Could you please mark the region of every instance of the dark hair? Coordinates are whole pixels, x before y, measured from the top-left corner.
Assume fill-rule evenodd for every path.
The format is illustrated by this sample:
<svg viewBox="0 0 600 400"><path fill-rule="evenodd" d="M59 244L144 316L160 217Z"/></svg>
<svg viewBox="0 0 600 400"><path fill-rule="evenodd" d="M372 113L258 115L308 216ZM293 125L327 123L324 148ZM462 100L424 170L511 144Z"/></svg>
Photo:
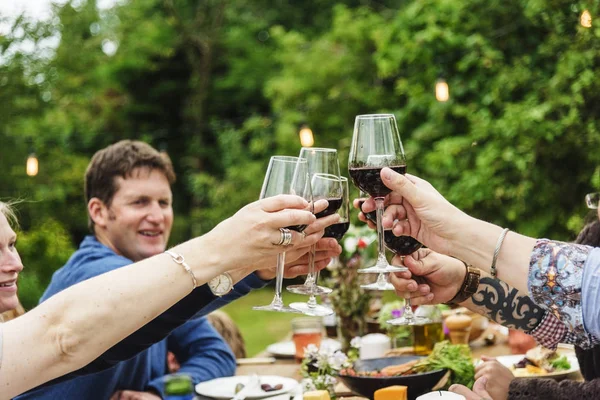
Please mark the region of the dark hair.
<svg viewBox="0 0 600 400"><path fill-rule="evenodd" d="M585 225L576 238L575 243L587 245L595 247L600 247L600 220L596 219L596 220L592 222Z"/></svg>
<svg viewBox="0 0 600 400"><path fill-rule="evenodd" d="M126 179L131 176L137 168L147 168L151 170L160 170L165 176L170 184L174 183L176 178L171 161L167 154L158 151L148 144L140 141L122 140L95 153L88 166L85 175L85 194L86 204L93 198L99 198L108 208L118 188L114 178L119 177ZM91 231L94 232L94 223L88 214L88 225Z"/></svg>

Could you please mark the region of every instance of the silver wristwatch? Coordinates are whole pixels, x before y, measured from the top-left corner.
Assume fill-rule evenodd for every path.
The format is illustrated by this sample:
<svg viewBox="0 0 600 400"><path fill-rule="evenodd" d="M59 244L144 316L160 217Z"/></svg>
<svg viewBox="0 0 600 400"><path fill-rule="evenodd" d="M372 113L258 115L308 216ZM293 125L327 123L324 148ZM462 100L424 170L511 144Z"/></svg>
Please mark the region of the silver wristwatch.
<svg viewBox="0 0 600 400"><path fill-rule="evenodd" d="M225 272L212 279L207 283L212 293L217 296L223 296L229 293L233 288L233 281L229 273Z"/></svg>

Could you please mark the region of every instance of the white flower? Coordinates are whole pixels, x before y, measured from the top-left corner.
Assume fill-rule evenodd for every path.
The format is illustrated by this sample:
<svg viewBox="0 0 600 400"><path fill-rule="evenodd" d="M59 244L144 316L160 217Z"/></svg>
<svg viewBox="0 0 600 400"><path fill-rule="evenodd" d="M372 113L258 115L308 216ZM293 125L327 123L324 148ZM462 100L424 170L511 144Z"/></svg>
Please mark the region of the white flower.
<svg viewBox="0 0 600 400"><path fill-rule="evenodd" d="M303 392L312 391L316 390L315 384L313 382L310 378L306 378L301 381L302 389L303 387Z"/></svg>
<svg viewBox="0 0 600 400"><path fill-rule="evenodd" d="M311 358L317 357L319 353L319 349L316 345L311 343L305 349L305 357L308 356Z"/></svg>
<svg viewBox="0 0 600 400"><path fill-rule="evenodd" d="M359 349L361 346L361 338L359 337L353 337L355 338L351 339L350 346L354 348Z"/></svg>
<svg viewBox="0 0 600 400"><path fill-rule="evenodd" d="M334 377L330 375L326 375L324 380L325 386L332 386L336 384L337 383L337 379Z"/></svg>
<svg viewBox="0 0 600 400"><path fill-rule="evenodd" d="M328 357L328 361L332 369L336 370L340 370L345 364L347 362L348 358L344 353L340 351L337 351Z"/></svg>

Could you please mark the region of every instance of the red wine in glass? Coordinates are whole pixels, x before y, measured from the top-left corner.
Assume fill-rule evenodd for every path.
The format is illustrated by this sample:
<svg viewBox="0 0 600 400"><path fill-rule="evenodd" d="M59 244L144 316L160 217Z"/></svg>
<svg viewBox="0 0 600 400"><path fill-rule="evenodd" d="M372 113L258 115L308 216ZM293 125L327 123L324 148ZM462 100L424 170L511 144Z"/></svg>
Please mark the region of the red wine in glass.
<svg viewBox="0 0 600 400"><path fill-rule="evenodd" d="M372 167L353 167L349 168L349 174L352 179L354 184L362 191L373 197L384 197L392 191L389 188L383 184L380 173L383 167ZM406 174L406 165L400 165L398 166L388 166L397 173Z"/></svg>
<svg viewBox="0 0 600 400"><path fill-rule="evenodd" d="M340 223L334 224L325 228L325 232L323 236L324 237L330 238L334 238L339 242L343 237L348 230L349 228L349 222L342 222Z"/></svg>
<svg viewBox="0 0 600 400"><path fill-rule="evenodd" d="M328 204L327 208L322 211L315 214L316 218L321 218L326 217L335 213L336 213L341 206L342 204L342 199L341 197L339 198L327 198Z"/></svg>
<svg viewBox="0 0 600 400"><path fill-rule="evenodd" d="M384 230L384 239L386 247L391 251L397 255L405 256L413 253L422 247L422 243L421 243L414 238L410 236L404 235L398 236L394 235L393 230Z"/></svg>

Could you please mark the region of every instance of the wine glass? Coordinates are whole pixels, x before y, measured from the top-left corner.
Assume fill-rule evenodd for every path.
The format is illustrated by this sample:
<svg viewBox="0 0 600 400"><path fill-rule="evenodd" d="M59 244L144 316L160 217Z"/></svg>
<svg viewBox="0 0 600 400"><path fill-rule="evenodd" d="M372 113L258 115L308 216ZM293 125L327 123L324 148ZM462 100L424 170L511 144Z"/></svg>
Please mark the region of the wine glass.
<svg viewBox="0 0 600 400"><path fill-rule="evenodd" d="M340 177L335 175L315 173L312 177L311 184L313 196L313 201L324 199L328 200L328 207L324 210L316 214L317 218L325 217L334 213L339 209L344 201L342 187ZM317 303L314 290L318 277L317 273L311 287L314 291L308 292L310 296L308 302L298 302L290 304L290 307L309 315L318 316L324 316L333 314L333 310L329 307L324 306ZM314 255L310 262L314 264Z"/></svg>
<svg viewBox="0 0 600 400"><path fill-rule="evenodd" d="M342 206L338 209L339 222L325 228L325 233L322 237L335 238L339 243L348 230L350 225L349 218L349 198L348 179L340 175L340 179L342 183L342 188L343 192L342 197ZM342 267L343 266L339 260L339 256L335 256L327 267L333 269Z"/></svg>
<svg viewBox="0 0 600 400"><path fill-rule="evenodd" d="M322 148L302 147L299 157L307 160L308 166L308 172L311 177L317 173L328 174L340 177L339 163L336 149L326 148ZM331 293L332 289L317 285L318 275L314 268L314 264L315 244L310 248L309 263L309 270L305 282L299 285L291 285L287 287L287 290L293 293L312 295L319 295ZM323 212L317 214L317 218L322 217L335 213L342 203L338 199L328 199L331 205L326 209L327 213ZM338 207L332 209L332 203Z"/></svg>
<svg viewBox="0 0 600 400"><path fill-rule="evenodd" d="M312 195L308 171L307 161L301 158L284 156L273 156L270 160L264 180L260 196L261 199L283 194L294 194L302 197L308 200L312 208ZM278 254L277 261L275 294L273 300L269 305L252 307L254 310L299 313L295 309L285 306L282 299L282 289L285 259L285 248L282 246L282 252ZM307 227L304 225L286 227L289 229L301 232Z"/></svg>
<svg viewBox="0 0 600 400"><path fill-rule="evenodd" d="M381 179L380 172L383 167L388 167L399 173L406 173L406 160L395 118L392 114L373 114L371 115L360 115L356 117L349 157L349 173L355 185L362 191L367 193L375 199L377 210L378 256L376 265L358 271L362 273L385 273L407 271L407 267L390 265L386 259L384 247L384 233L382 222L384 207L384 197L392 191L384 185Z"/></svg>

